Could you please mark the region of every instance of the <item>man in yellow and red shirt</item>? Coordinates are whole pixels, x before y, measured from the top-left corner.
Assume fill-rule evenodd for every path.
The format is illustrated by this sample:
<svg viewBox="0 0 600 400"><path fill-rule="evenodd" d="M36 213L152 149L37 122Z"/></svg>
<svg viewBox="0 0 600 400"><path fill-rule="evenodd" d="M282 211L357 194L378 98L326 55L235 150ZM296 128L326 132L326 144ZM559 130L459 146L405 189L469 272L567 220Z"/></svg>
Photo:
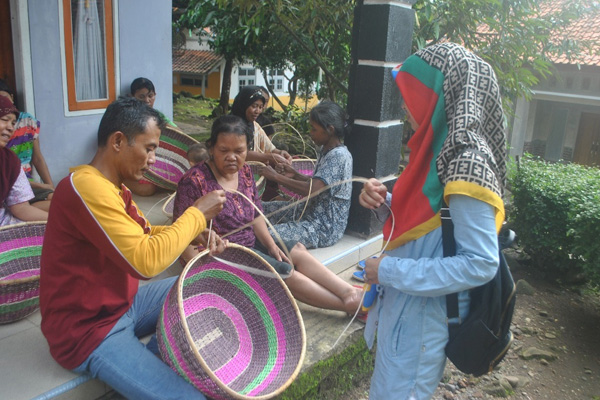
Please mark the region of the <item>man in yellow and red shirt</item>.
<svg viewBox="0 0 600 400"><path fill-rule="evenodd" d="M153 282L138 288L140 279L148 279L159 274L171 265L191 242L198 239L207 226L207 221L219 213L225 201L225 192L213 191L197 201L172 226L151 226L132 199L131 192L122 182L127 179L138 180L155 161L155 153L164 121L156 111L135 99L121 99L109 105L100 123L98 134L98 149L90 164L75 167L57 186L51 207L42 250L40 300L42 316L41 328L49 344L51 354L63 367L101 379L128 398L169 398L204 399L203 395L156 357L157 349L155 337L145 346L137 339L153 332L165 298L175 278ZM216 242L211 247L216 250Z"/></svg>

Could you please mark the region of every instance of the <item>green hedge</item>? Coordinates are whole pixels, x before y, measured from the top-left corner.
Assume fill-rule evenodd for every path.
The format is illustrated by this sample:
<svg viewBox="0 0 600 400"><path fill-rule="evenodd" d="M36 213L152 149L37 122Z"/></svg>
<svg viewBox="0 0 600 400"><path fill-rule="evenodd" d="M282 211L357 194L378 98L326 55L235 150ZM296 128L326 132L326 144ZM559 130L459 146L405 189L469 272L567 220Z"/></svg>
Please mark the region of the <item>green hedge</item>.
<svg viewBox="0 0 600 400"><path fill-rule="evenodd" d="M596 284L600 284L600 170L575 164L549 163L526 154L519 165L513 164L509 174L509 182L513 196L513 206L509 218L525 251L529 254L536 265L553 273L584 272L589 280Z"/></svg>

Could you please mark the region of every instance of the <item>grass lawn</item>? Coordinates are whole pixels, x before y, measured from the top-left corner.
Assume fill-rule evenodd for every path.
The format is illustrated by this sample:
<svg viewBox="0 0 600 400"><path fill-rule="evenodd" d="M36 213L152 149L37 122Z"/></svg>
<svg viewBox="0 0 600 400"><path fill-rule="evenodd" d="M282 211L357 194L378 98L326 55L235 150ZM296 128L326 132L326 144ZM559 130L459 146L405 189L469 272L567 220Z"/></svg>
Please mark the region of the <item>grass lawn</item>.
<svg viewBox="0 0 600 400"><path fill-rule="evenodd" d="M212 113L213 109L218 105L218 100L189 97L177 95L176 100L173 105L173 120L182 131L203 143L210 135L210 129L214 120ZM279 148L286 150L293 155L303 155L312 158L316 157L313 149L314 145L308 134L308 126L307 122L301 123L297 119L293 124L295 129L290 128L290 124L282 122L276 123L275 129L277 133L273 138L275 145Z"/></svg>
<svg viewBox="0 0 600 400"><path fill-rule="evenodd" d="M173 118L175 122L184 132L202 142L208 138L211 125L213 121L212 114L213 109L216 107L218 100L187 97L179 96L173 106Z"/></svg>

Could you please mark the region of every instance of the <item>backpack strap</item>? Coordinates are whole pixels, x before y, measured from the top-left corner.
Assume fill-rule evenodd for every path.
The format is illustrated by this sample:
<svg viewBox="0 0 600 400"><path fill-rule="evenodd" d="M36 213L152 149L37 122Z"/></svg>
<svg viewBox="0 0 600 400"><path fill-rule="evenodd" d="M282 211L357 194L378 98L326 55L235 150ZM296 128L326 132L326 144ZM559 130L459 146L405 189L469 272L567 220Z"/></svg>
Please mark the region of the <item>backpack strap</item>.
<svg viewBox="0 0 600 400"><path fill-rule="evenodd" d="M454 235L454 228L449 211L448 205L443 201L442 207L440 212L442 229L443 251L443 256L448 257L456 255L456 245ZM447 295L446 294L447 317L447 321L459 317L458 302L458 293L452 293ZM449 325L450 337L452 337L452 329L460 324L460 319L457 324Z"/></svg>

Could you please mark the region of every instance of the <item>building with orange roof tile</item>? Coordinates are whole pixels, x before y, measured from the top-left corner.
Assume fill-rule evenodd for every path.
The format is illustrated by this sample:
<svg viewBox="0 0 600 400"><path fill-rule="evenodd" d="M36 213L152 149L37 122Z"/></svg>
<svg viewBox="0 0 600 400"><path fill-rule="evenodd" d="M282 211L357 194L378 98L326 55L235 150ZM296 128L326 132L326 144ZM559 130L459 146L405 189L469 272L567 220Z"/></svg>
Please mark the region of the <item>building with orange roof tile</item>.
<svg viewBox="0 0 600 400"><path fill-rule="evenodd" d="M185 39L180 48L174 51L173 58L173 91L177 93L183 91L193 94L215 99L220 98L225 62L224 58L216 54L208 45L208 38L211 31L207 28L203 31L201 41L197 32L182 31L181 36ZM241 88L246 85L255 85L267 87L266 83L268 80L269 85L280 100L285 104L289 102L288 80L293 74L292 70L272 70L266 71L266 81L261 70L247 62L245 63L235 63L232 71L230 93L230 102L234 99ZM269 105L277 109L280 107L271 96Z"/></svg>
<svg viewBox="0 0 600 400"><path fill-rule="evenodd" d="M534 88L531 100L518 99L516 103L515 117L509 139L511 145L510 154L516 157L527 152L541 157L549 161L557 161L562 160L587 165L600 165L600 1L587 1L583 3L590 7L589 12L560 33L564 38L592 43L592 51L583 51L570 57L562 56L552 59L556 71L553 76L543 80ZM551 0L543 6L549 11L559 9L568 0Z"/></svg>

